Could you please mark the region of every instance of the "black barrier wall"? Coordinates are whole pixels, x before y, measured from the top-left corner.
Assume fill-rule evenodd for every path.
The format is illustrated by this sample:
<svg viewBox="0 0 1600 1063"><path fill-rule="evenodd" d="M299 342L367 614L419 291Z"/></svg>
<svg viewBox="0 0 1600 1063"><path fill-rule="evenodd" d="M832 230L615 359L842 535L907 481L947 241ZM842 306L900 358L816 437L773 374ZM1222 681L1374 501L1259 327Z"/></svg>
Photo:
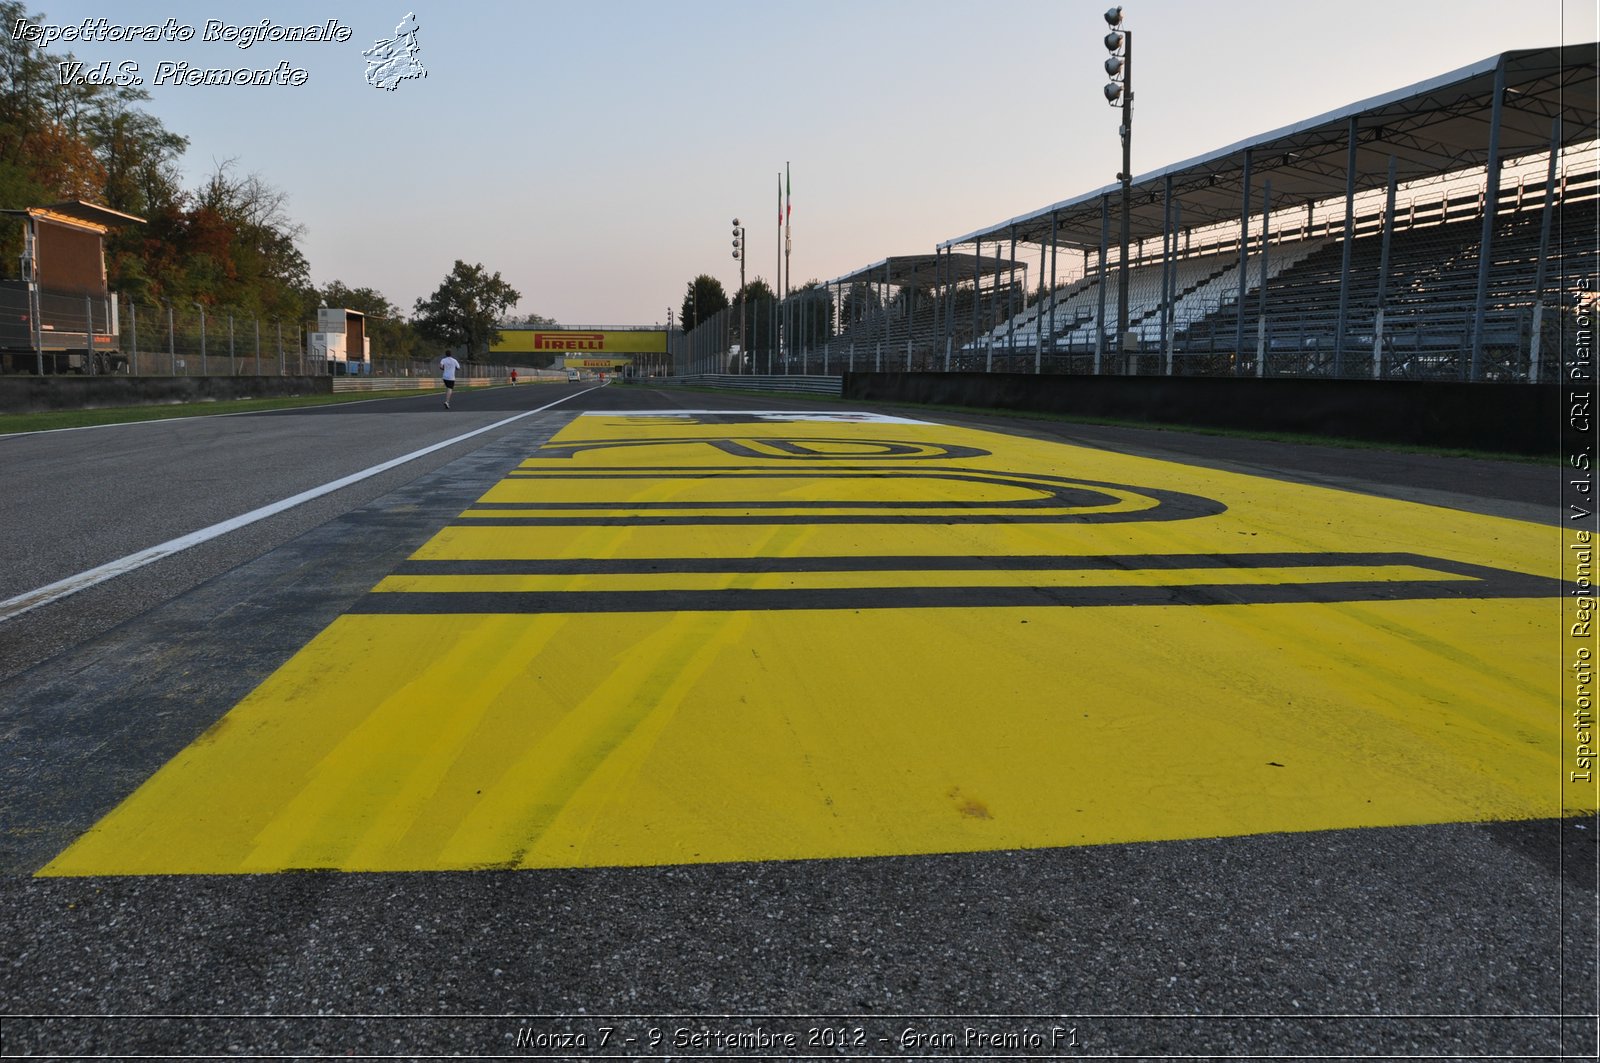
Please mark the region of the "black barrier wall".
<svg viewBox="0 0 1600 1063"><path fill-rule="evenodd" d="M844 378L843 398L850 399L962 406L1064 414L1169 425L1307 434L1376 442L1456 448L1529 455L1556 455L1563 423L1558 385L1348 380L1175 377L1125 377L967 373L851 373Z"/></svg>
<svg viewBox="0 0 1600 1063"><path fill-rule="evenodd" d="M112 374L92 376L28 376L0 377L0 413L44 412L62 410L332 394L332 376L240 377L138 377Z"/></svg>

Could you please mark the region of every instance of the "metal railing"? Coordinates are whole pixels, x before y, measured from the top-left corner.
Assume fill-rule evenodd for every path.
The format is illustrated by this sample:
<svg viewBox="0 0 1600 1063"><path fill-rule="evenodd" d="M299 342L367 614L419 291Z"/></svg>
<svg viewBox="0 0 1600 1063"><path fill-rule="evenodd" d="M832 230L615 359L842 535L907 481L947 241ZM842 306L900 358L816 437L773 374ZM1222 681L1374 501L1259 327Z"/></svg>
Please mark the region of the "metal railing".
<svg viewBox="0 0 1600 1063"><path fill-rule="evenodd" d="M1043 255L1032 277L1044 282L1025 291L1020 271L993 271L920 288L858 278L747 305L742 344L737 304L710 317L672 347L676 374L828 374L856 371L923 371L1303 377L1534 382L1553 380L1558 362L1557 337L1574 335L1584 314L1594 311L1600 260L1595 244L1600 174L1583 172L1521 175L1502 186L1493 220L1482 185L1442 182L1390 207L1381 195L1355 212L1347 241L1342 212L1280 211L1277 219L1235 226L1231 245L1222 227L1210 226L1193 247L1187 240L1130 255L1128 335L1116 335L1118 262L1046 272Z"/></svg>

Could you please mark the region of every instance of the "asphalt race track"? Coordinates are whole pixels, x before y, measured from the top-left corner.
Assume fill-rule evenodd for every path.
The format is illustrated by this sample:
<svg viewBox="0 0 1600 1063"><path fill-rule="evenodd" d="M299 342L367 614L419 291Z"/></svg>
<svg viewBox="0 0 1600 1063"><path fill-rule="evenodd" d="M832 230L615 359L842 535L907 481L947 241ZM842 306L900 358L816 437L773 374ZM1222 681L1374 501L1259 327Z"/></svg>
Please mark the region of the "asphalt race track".
<svg viewBox="0 0 1600 1063"><path fill-rule="evenodd" d="M1561 531L1556 467L694 392L561 384L464 392L447 412L436 397L0 438L0 499L12 562L0 576L0 1048L6 1056L722 1058L1595 1058L1596 932L1595 789L1566 781ZM144 551L160 559L34 607L29 593ZM157 548L213 528L188 550Z"/></svg>

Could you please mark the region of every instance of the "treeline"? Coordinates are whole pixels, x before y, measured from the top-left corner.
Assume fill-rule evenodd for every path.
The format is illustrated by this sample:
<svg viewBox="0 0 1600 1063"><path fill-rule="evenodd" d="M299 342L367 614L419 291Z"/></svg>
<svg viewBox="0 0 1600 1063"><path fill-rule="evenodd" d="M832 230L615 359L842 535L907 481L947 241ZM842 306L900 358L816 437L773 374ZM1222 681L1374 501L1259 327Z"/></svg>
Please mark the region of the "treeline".
<svg viewBox="0 0 1600 1063"><path fill-rule="evenodd" d="M77 198L146 219L147 224L115 231L107 236L107 272L111 288L141 304L197 302L239 315L299 323L314 317L318 305L349 307L367 314L374 347L388 357L429 357L440 346L467 346L474 357L486 357L492 322L521 297L495 274L458 261L439 291L417 303L412 320L374 289L333 281L318 290L299 244L306 230L288 214L286 194L228 159L197 188L184 188L178 164L190 142L141 107L150 93L134 85L62 84L57 65L73 58L57 48L47 52L11 32L20 18L38 24L45 16L30 14L21 0L0 2L0 206L9 210ZM15 275L22 247L19 225L0 226L0 252L8 275ZM462 291L463 276L487 285L487 291ZM468 305L470 321L452 310L457 297Z"/></svg>

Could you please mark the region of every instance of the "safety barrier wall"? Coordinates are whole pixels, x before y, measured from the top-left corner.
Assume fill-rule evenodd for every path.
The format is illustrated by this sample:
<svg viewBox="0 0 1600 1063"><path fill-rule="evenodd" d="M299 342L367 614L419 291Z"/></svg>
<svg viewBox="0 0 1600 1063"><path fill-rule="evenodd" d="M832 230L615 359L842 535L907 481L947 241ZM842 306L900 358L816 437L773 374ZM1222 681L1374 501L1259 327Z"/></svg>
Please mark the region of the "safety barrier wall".
<svg viewBox="0 0 1600 1063"><path fill-rule="evenodd" d="M843 377L838 375L698 374L680 377L659 377L626 381L653 386L680 386L701 387L722 390L742 390L784 392L831 397L840 397Z"/></svg>
<svg viewBox="0 0 1600 1063"><path fill-rule="evenodd" d="M961 406L1062 414L1169 425L1293 433L1395 444L1458 448L1497 453L1547 455L1559 452L1562 424L1559 385L1317 379L1038 376L1018 373L856 373L845 375L844 399Z"/></svg>

